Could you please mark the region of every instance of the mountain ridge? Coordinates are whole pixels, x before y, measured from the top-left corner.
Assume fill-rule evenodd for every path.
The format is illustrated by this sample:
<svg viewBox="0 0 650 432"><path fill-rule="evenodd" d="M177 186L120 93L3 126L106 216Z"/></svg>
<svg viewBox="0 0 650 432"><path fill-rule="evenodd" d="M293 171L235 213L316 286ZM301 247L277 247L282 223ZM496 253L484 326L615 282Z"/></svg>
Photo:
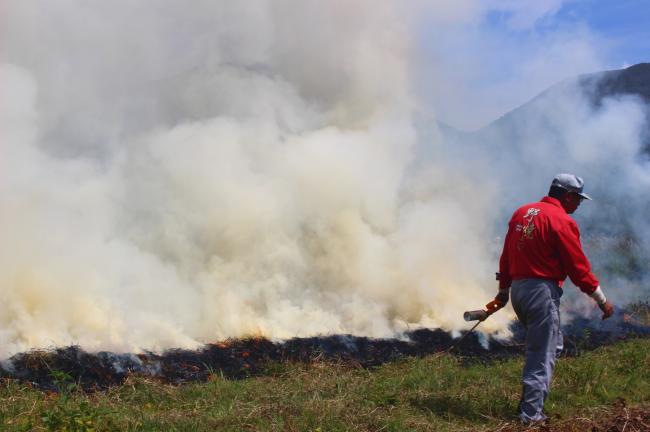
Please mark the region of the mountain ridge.
<svg viewBox="0 0 650 432"><path fill-rule="evenodd" d="M580 75L566 79L551 86L523 104L501 116L482 128L467 134L472 135L479 135L497 126L516 118L524 111L551 94L570 86L577 86L587 98L594 109L600 108L606 98L624 96L636 96L649 107L646 117L646 125L650 128L650 63L641 63L622 69L610 70ZM650 142L644 139L645 148L650 148Z"/></svg>

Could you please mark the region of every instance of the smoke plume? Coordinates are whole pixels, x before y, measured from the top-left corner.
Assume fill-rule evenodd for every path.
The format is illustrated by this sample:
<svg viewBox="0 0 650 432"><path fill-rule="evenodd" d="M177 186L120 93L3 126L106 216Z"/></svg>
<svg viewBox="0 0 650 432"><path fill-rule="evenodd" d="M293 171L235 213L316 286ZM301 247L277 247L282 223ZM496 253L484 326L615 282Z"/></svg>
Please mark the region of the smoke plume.
<svg viewBox="0 0 650 432"><path fill-rule="evenodd" d="M451 93L444 83L473 78L450 73L464 60L456 48L480 37L458 38L487 12L483 2L412 2L407 7L384 1L263 1L246 3L197 1L27 2L4 0L0 30L0 233L4 246L0 251L0 354L6 355L31 348L76 344L90 350L133 350L190 347L224 338L259 334L273 338L339 333L390 337L410 327L431 326L454 330L466 328L461 311L481 306L493 296L496 285L493 279L505 214L523 201L541 198L555 171L574 170L595 190L608 189L612 177L637 188L616 189L615 203L647 190L647 174L634 158L639 146L634 134L641 125L640 108L633 100L612 101L596 112L582 110L582 102L567 98L555 113L565 139L562 147L553 147L558 140L541 138L538 144L500 142L502 147L461 149L430 120L422 127L423 112L464 123L458 109L461 97L476 81ZM567 41L584 48L584 56L562 57L567 75L599 65L585 32L554 35L556 49ZM509 10L513 28L520 29L557 9L556 0L527 13L507 2L494 2L489 10ZM486 321L484 331L504 330L513 313L505 312ZM502 101L482 108L466 122L474 124L502 110ZM524 79L543 89L547 75L524 74L513 79L515 90ZM427 39L428 25L451 37ZM600 222L603 217L594 205L584 218ZM501 83L477 94L481 98L507 86ZM547 163L538 161L556 150L562 154ZM533 52L526 62L533 65L545 53ZM642 216L645 204L632 205L632 214Z"/></svg>

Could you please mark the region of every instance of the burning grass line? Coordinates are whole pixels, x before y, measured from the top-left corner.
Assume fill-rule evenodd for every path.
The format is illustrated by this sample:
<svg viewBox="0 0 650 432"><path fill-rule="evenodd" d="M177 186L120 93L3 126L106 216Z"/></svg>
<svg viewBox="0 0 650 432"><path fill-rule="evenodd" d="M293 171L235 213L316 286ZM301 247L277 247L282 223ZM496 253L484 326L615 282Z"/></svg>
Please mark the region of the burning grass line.
<svg viewBox="0 0 650 432"><path fill-rule="evenodd" d="M272 376L252 377L246 380L216 380L179 386L166 384L149 377L128 377L124 386L90 394L75 392L69 402L72 410L83 400L89 401L88 413L100 419L114 419L116 429L137 429L135 421L140 421L144 428L164 430L197 428L208 431L208 424L223 430L241 430L244 422L252 429L293 430L312 430L319 426L326 430L344 429L369 430L385 429L404 430L412 425L415 430L491 430L502 425L514 409L519 390L520 358L483 364L464 365L462 359L455 356L431 356L420 358L407 358L375 368L351 368L335 362L281 364L275 370L280 372ZM592 407L610 403L623 394L636 404L650 402L650 376L644 368L650 361L650 341L638 340L601 348L578 358L563 359L559 362L557 378L551 398L553 412L563 416L554 423L560 425L568 419L621 415L619 430L625 420L622 409L614 408L600 412ZM55 401L15 381L6 385L0 405L10 404L14 412L3 409L5 421L31 408L33 400L38 400L37 410L27 417L38 419L38 410L55 405ZM592 391L584 394L585 383L595 380L593 363L606 371L600 377L609 392ZM635 423L629 423L626 432L642 428L631 410L629 416ZM416 405L418 401L429 401L429 405ZM448 406L437 404L437 400L453 404ZM18 417L17 422L25 422L25 417ZM240 420L252 412L252 418ZM458 405L462 410L449 410ZM252 419L261 413L261 419Z"/></svg>
<svg viewBox="0 0 650 432"><path fill-rule="evenodd" d="M211 380L217 372L223 378L242 378L263 374L278 375L265 365L278 360L287 360L315 365L332 361L344 364L351 368L371 368L400 357L431 355L442 358L451 347L458 347L459 355L468 362L489 360L515 355L521 351L521 345L516 343L501 344L491 340L492 350L487 352L481 345L476 335L466 335L459 340L452 340L449 335L439 331L418 330L411 334L412 343L340 336L291 340L279 345L260 339L230 340L225 343L207 345L204 350L193 352L174 350L162 355L143 354L139 356L145 369L141 372L128 369L134 365L119 368L126 370L127 374L112 376L110 370L91 369L95 367L104 367L101 359L92 356L74 348L60 349L53 353L36 352L19 355L17 359L18 370L26 379L30 374L30 369L35 371L31 379L38 385L49 389L53 386L39 369L44 369L49 374L60 367L80 369L75 374L75 384L87 389L118 384L134 373L151 374L150 365L160 365L160 378L169 382L179 383L195 380ZM573 354L578 354L585 349L592 349L596 344L594 337L602 335L602 330L584 333L580 336L569 336L569 350L573 346ZM623 328L638 333L638 327L628 321ZM132 358L127 356L114 356L114 361ZM93 366L85 366L79 359L90 362ZM442 350L435 344L444 344L447 348ZM645 333L650 335L650 328Z"/></svg>

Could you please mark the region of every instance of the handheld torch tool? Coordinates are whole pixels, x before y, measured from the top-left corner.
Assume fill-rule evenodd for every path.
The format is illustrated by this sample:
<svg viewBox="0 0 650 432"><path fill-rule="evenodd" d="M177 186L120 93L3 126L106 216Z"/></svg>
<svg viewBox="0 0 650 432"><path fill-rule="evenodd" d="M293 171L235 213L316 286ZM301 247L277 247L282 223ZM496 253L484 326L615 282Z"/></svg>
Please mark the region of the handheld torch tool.
<svg viewBox="0 0 650 432"><path fill-rule="evenodd" d="M464 312L463 316L466 321L473 321L477 320L481 322L488 318L489 316L497 311L503 307L503 304L495 300L493 300L487 304L485 310L478 310L468 311Z"/></svg>
<svg viewBox="0 0 650 432"><path fill-rule="evenodd" d="M448 352L460 344L468 335L472 333L477 326L491 315L503 307L504 305L500 302L493 300L486 305L486 309L477 310L469 311L464 312L463 317L466 321L477 321L477 323L457 341L446 351Z"/></svg>

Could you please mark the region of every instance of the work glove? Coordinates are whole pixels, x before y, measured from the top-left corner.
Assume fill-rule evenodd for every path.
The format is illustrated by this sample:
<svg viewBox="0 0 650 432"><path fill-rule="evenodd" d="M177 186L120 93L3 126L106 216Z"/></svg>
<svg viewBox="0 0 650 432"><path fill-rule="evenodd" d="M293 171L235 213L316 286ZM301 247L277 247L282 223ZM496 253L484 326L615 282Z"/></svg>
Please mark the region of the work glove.
<svg viewBox="0 0 650 432"><path fill-rule="evenodd" d="M612 303L607 300L603 303L598 305L599 307L603 313L602 317L602 321L612 316L614 312L614 308Z"/></svg>
<svg viewBox="0 0 650 432"><path fill-rule="evenodd" d="M497 311L502 308L508 303L509 299L509 289L500 289L496 297L490 302L486 306L488 313L491 314Z"/></svg>
<svg viewBox="0 0 650 432"><path fill-rule="evenodd" d="M589 295L596 301L596 302L603 313L602 318L604 320L612 316L614 312L613 304L607 300L600 286L598 286L594 292Z"/></svg>

